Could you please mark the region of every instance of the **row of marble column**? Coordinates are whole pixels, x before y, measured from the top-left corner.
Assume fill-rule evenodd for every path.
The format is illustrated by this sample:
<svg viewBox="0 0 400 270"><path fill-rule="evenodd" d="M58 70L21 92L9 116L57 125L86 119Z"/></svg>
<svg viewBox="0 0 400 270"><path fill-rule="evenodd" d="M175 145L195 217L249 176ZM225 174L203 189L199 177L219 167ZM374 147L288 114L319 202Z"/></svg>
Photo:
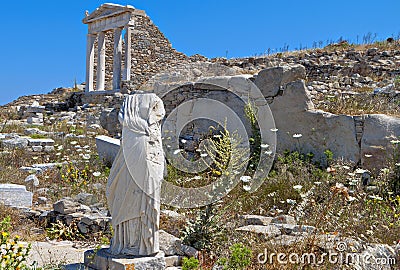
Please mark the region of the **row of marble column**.
<svg viewBox="0 0 400 270"><path fill-rule="evenodd" d="M122 80L130 80L131 76L131 37L133 28L129 26L114 29L113 69L113 83L112 81L113 90L119 90L121 81L121 71L122 75ZM96 40L98 41L97 66L97 73L96 90L105 90L106 57L105 36L106 32L101 32L97 33L89 33L87 37L87 42L86 85L86 91L94 91L94 45ZM125 28L125 47L124 70L122 70L122 32Z"/></svg>

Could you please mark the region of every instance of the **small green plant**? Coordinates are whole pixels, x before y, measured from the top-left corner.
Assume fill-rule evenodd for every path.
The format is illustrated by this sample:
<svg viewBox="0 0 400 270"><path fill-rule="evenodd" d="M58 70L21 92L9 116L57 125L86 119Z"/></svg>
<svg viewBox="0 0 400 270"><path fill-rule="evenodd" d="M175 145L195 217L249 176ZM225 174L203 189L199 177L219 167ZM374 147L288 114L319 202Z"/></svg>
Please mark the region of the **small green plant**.
<svg viewBox="0 0 400 270"><path fill-rule="evenodd" d="M394 80L394 84L395 88L400 88L400 76L396 76Z"/></svg>
<svg viewBox="0 0 400 270"><path fill-rule="evenodd" d="M333 160L333 152L329 149L328 149L324 151L324 154L326 158L327 166L330 166L332 164Z"/></svg>
<svg viewBox="0 0 400 270"><path fill-rule="evenodd" d="M12 238L9 233L11 226L11 219L9 216L5 218L0 222L0 244L1 248L0 261L0 269L8 270L12 270L27 269L27 267L25 263L31 249L31 245L30 244L26 247L19 242L19 236L17 235Z"/></svg>
<svg viewBox="0 0 400 270"><path fill-rule="evenodd" d="M258 163L260 159L261 148L262 138L261 140L261 135L256 116L257 115L257 111L255 106L250 102L245 105L245 106L244 110L246 118L248 119L251 125L252 133L252 135L250 139L251 150L251 154L250 161L248 169L257 168Z"/></svg>
<svg viewBox="0 0 400 270"><path fill-rule="evenodd" d="M198 215L194 221L188 221L184 231L183 232L183 243L193 247L199 250L210 250L213 244L216 240L223 232L221 228L218 223L219 219L215 209L212 205L209 205L200 211Z"/></svg>
<svg viewBox="0 0 400 270"><path fill-rule="evenodd" d="M33 139L41 139L46 138L46 136L41 134L33 134L29 136Z"/></svg>
<svg viewBox="0 0 400 270"><path fill-rule="evenodd" d="M182 270L194 270L199 269L199 260L193 257L190 258L184 257L182 261Z"/></svg>
<svg viewBox="0 0 400 270"><path fill-rule="evenodd" d="M222 132L221 130L218 135L213 135L212 142L206 148L207 153L211 158L213 162L213 166L212 171L215 176L219 176L224 175L232 176L234 171L240 171L248 162L248 157L249 151L241 146L242 138L235 132L231 133L224 127Z"/></svg>
<svg viewBox="0 0 400 270"><path fill-rule="evenodd" d="M72 188L73 191L77 190L81 190L82 188L87 186L91 180L92 176L90 172L89 165L88 167L87 163L83 169L79 168L75 163L69 162L66 166L65 168L61 168L60 172L61 174L61 179L62 179L64 183L69 184Z"/></svg>
<svg viewBox="0 0 400 270"><path fill-rule="evenodd" d="M228 259L224 258L219 259L217 263L224 267L222 268L225 270L242 270L249 266L251 262L252 252L249 248L245 247L242 243L236 243L229 248L231 252L231 253Z"/></svg>
<svg viewBox="0 0 400 270"><path fill-rule="evenodd" d="M78 228L75 222L73 222L68 226L59 220L55 223L52 223L50 228L46 229L47 234L50 239L65 240L73 240L80 239L84 238L82 234L80 233Z"/></svg>

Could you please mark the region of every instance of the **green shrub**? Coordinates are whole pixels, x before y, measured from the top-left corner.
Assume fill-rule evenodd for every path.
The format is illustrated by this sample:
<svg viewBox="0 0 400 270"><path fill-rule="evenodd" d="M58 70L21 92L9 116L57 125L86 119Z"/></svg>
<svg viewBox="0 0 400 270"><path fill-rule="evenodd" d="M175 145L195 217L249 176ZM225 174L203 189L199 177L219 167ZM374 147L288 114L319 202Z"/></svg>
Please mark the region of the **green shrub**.
<svg viewBox="0 0 400 270"><path fill-rule="evenodd" d="M199 260L193 257L190 258L184 257L182 261L182 270L194 270L199 268Z"/></svg>
<svg viewBox="0 0 400 270"><path fill-rule="evenodd" d="M184 231L183 232L183 243L193 247L199 250L210 250L213 244L216 240L223 232L221 228L218 223L219 217L216 212L212 205L208 205L200 211L198 215L194 221L188 221Z"/></svg>
<svg viewBox="0 0 400 270"><path fill-rule="evenodd" d="M224 270L241 270L245 269L251 264L251 260L252 252L249 248L245 247L242 243L236 243L229 248L231 252L230 256L228 259L224 258L219 259L218 262L219 265L222 265Z"/></svg>
<svg viewBox="0 0 400 270"><path fill-rule="evenodd" d="M82 234L80 233L76 223L72 222L69 226L64 224L59 219L56 223L52 223L50 228L46 229L47 234L50 239L63 240L69 240L71 241L84 238Z"/></svg>

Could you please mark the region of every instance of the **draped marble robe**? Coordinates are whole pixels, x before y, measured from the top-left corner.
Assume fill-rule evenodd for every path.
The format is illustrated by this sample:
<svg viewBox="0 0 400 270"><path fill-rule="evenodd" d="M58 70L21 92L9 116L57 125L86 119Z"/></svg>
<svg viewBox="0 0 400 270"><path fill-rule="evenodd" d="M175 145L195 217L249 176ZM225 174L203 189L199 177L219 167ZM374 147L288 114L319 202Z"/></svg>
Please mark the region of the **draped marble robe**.
<svg viewBox="0 0 400 270"><path fill-rule="evenodd" d="M143 256L153 255L159 251L159 225L160 203L160 191L164 168L164 158L161 139L161 121L166 113L161 99L154 94L148 93L137 93L126 97L119 114L119 120L122 125L122 141L120 149L115 159L109 175L106 194L108 204L111 214L114 234L109 251L113 254L139 255Z"/></svg>

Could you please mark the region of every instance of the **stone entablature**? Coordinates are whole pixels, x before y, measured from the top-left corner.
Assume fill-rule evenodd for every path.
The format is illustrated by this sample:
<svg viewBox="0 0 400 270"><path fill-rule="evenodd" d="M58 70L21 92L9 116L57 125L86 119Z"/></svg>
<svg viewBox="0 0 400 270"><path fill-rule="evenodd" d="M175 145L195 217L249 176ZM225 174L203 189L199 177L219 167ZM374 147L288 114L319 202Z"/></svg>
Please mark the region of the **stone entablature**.
<svg viewBox="0 0 400 270"><path fill-rule="evenodd" d="M145 15L144 11L140 10L136 10L133 6L125 6L107 3L102 5L93 12L89 14L83 19L83 23L88 24L86 63L86 92L94 91L94 77L95 43L97 40L97 47L96 90L105 90L106 62L106 32L112 30L114 38L113 55L113 82L112 84L113 90L119 90L120 86L121 80L130 80L131 76L131 37L133 30L135 15ZM124 47L125 54L123 66L125 70L122 70L123 48L122 33L125 30L124 40L125 38Z"/></svg>

